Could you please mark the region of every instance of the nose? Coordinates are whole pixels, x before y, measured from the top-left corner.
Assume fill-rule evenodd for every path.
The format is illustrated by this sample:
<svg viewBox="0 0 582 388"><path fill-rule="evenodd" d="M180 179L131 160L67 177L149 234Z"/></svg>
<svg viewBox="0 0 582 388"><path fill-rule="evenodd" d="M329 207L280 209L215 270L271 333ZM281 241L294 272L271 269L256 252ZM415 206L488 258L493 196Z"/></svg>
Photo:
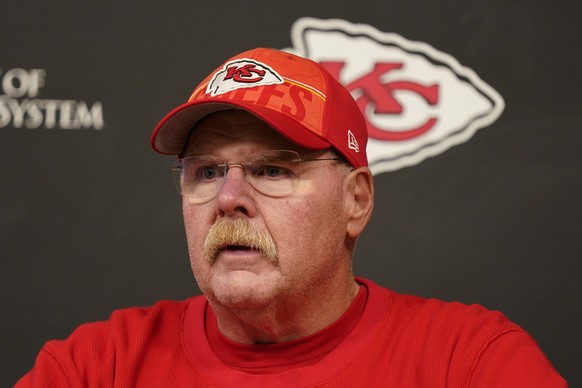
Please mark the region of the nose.
<svg viewBox="0 0 582 388"><path fill-rule="evenodd" d="M243 166L239 164L234 163L229 165L222 185L217 195L217 214L222 217L225 216L244 215L248 217L253 217L256 213L254 190L245 177L245 172Z"/></svg>

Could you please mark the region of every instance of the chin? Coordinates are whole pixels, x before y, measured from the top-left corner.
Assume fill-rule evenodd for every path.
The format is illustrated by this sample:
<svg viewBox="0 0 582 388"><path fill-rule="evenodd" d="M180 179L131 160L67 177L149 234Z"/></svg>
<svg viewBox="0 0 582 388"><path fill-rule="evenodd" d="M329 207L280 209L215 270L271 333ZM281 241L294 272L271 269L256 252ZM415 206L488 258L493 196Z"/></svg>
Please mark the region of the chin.
<svg viewBox="0 0 582 388"><path fill-rule="evenodd" d="M280 288L278 284L272 276L263 276L245 271L237 271L229 274L214 277L211 282L211 292L215 300L223 306L233 308L261 308L271 304L276 298L279 293Z"/></svg>

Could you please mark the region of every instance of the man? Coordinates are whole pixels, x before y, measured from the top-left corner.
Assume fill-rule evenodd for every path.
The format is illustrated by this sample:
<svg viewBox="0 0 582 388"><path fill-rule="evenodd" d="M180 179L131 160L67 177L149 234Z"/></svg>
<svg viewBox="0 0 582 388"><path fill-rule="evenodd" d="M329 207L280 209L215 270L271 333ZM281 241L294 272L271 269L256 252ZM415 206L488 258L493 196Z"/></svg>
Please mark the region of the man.
<svg viewBox="0 0 582 388"><path fill-rule="evenodd" d="M157 126L152 136L152 147L160 153L178 155L173 171L182 199L189 254L194 275L204 295L181 302L163 301L150 308L134 308L115 312L108 321L80 326L67 340L47 342L32 371L19 382L19 386L312 387L564 387L567 383L556 373L530 336L502 315L484 308L396 294L367 280L353 277L351 261L356 242L369 220L373 205L373 182L366 158L367 126L351 95L315 62L276 50L256 49L235 56L209 75L195 90L187 103L173 110Z"/></svg>

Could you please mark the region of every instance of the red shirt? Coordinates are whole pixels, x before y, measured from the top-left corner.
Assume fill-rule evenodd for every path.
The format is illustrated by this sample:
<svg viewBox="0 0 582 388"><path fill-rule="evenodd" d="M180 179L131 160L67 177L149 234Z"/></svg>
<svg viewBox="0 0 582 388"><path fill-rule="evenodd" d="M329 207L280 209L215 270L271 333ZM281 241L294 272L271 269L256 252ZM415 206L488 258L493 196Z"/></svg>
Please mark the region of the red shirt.
<svg viewBox="0 0 582 388"><path fill-rule="evenodd" d="M284 343L255 345L241 345L228 340L218 332L215 318L205 298L200 296L181 302L162 301L149 308L131 308L114 312L108 321L82 325L65 341L49 341L42 349L32 370L17 383L16 387L220 387L443 387L545 387L567 387L566 383L554 370L532 338L518 326L510 322L501 314L476 305L471 306L398 294L363 279L357 279L363 287L349 309L336 323L313 335Z"/></svg>

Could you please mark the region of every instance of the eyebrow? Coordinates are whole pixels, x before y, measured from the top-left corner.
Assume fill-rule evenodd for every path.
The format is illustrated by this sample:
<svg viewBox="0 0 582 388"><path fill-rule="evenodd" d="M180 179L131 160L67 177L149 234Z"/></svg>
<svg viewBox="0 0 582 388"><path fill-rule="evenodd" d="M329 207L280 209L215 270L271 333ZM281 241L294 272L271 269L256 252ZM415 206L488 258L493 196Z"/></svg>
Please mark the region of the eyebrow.
<svg viewBox="0 0 582 388"><path fill-rule="evenodd" d="M196 158L200 160L206 160L210 161L219 160L223 160L225 159L214 155L205 154L203 155L189 155L182 158Z"/></svg>
<svg viewBox="0 0 582 388"><path fill-rule="evenodd" d="M247 160L253 160L261 158L265 160L295 160L298 154L299 159L303 159L305 157L295 151L289 150L272 150L268 151L254 153L246 156ZM194 155L181 156L182 159L191 157L196 158L202 160L220 160L227 161L227 158L216 156L217 155L205 154L198 155L192 154ZM289 156L283 152L287 151L296 153L293 157L286 157Z"/></svg>

